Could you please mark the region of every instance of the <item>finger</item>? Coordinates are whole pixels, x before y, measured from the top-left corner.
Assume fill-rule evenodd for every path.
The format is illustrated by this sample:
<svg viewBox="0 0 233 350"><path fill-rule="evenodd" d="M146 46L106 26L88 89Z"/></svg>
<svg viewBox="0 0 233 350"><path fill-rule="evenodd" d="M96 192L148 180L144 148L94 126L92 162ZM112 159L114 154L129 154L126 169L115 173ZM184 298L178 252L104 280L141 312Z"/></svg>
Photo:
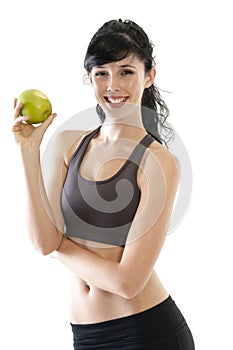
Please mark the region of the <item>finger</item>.
<svg viewBox="0 0 233 350"><path fill-rule="evenodd" d="M23 105L24 104L20 102L17 106L16 104L14 115L14 119L18 118L20 114L20 111Z"/></svg>
<svg viewBox="0 0 233 350"><path fill-rule="evenodd" d="M27 116L20 116L14 119L14 123L13 126L16 126L20 124L24 121L25 121L25 122L29 120L29 117Z"/></svg>
<svg viewBox="0 0 233 350"><path fill-rule="evenodd" d="M23 123L28 121L29 117L25 116L21 116L15 119L12 127L12 131L15 132L21 131L23 125L24 125Z"/></svg>
<svg viewBox="0 0 233 350"><path fill-rule="evenodd" d="M14 98L14 106L13 104L14 108L16 108L17 104L17 98Z"/></svg>
<svg viewBox="0 0 233 350"><path fill-rule="evenodd" d="M52 113L43 123L42 126L43 124L46 128L53 122L54 118L58 115L56 113Z"/></svg>
<svg viewBox="0 0 233 350"><path fill-rule="evenodd" d="M54 119L57 115L56 113L52 113L40 126L39 128L41 128L42 132L43 135L47 129L51 123L52 123Z"/></svg>

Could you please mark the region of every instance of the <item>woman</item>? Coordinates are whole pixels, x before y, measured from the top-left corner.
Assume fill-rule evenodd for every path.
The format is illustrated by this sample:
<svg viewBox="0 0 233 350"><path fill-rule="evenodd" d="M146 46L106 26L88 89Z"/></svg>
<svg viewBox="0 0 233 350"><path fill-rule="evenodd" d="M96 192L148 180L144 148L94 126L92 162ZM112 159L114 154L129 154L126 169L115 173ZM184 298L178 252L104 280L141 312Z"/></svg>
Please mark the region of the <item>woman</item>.
<svg viewBox="0 0 233 350"><path fill-rule="evenodd" d="M169 112L154 83L156 72L152 54L153 47L143 29L131 21L113 20L104 24L93 37L88 47L84 64L98 103L97 110L102 124L88 132L64 131L57 136L53 143L52 159L49 179L46 190L42 177L39 150L44 133L57 114L53 114L42 124L36 128L27 123L28 118L19 115L22 104L16 105L13 131L17 142L20 147L24 169L28 196L29 228L31 239L36 249L45 255L55 252L55 256L71 271L70 316L75 349L125 349L190 350L194 349L194 342L187 323L173 300L160 281L154 267L165 239L178 184L177 162L168 150L165 137L171 131L165 124Z"/></svg>

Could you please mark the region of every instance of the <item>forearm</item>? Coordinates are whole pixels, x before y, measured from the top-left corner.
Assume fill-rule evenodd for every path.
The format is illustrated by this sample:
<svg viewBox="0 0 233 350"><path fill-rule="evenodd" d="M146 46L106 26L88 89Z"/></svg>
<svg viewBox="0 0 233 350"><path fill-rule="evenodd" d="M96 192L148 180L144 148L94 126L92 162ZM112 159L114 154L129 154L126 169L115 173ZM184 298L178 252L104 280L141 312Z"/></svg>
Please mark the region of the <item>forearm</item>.
<svg viewBox="0 0 233 350"><path fill-rule="evenodd" d="M35 249L45 255L46 255L57 249L61 241L62 235L56 226L54 216L45 191L42 176L40 162L40 153L38 148L33 146L29 147L21 147L21 154L25 178L26 201L27 207L27 220L28 228L31 240Z"/></svg>
<svg viewBox="0 0 233 350"><path fill-rule="evenodd" d="M56 252L56 256L66 267L80 278L85 281L92 286L121 296L125 298L124 285L124 275L121 269L120 263L106 259L78 244L69 239L64 238L60 247Z"/></svg>

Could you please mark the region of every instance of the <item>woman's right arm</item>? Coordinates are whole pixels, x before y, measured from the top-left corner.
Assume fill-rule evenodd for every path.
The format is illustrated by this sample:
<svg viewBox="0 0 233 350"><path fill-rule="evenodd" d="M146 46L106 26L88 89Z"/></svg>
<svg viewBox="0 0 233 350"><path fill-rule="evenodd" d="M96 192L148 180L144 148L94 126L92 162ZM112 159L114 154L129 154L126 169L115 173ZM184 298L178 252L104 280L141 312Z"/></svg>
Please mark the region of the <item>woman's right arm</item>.
<svg viewBox="0 0 233 350"><path fill-rule="evenodd" d="M58 248L63 238L63 233L58 227L53 211L47 197L42 177L40 155L40 146L44 133L52 122L56 115L57 114L53 114L44 122L40 126L36 127L27 123L28 117L20 116L19 114L23 104L18 104L15 109L14 124L12 129L17 145L18 145L23 167L25 178L26 201L27 209L27 221L29 234L33 245L37 251L44 255L46 255L52 252Z"/></svg>

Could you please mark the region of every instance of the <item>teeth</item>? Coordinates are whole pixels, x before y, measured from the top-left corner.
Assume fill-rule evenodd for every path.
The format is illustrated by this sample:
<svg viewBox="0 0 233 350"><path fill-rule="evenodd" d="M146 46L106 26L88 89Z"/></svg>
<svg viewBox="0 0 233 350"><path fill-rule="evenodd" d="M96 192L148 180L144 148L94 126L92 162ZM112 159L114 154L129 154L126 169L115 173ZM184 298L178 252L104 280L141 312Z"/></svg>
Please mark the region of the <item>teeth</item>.
<svg viewBox="0 0 233 350"><path fill-rule="evenodd" d="M108 100L110 102L114 104L121 103L125 101L127 99L125 98L113 98L109 97Z"/></svg>

